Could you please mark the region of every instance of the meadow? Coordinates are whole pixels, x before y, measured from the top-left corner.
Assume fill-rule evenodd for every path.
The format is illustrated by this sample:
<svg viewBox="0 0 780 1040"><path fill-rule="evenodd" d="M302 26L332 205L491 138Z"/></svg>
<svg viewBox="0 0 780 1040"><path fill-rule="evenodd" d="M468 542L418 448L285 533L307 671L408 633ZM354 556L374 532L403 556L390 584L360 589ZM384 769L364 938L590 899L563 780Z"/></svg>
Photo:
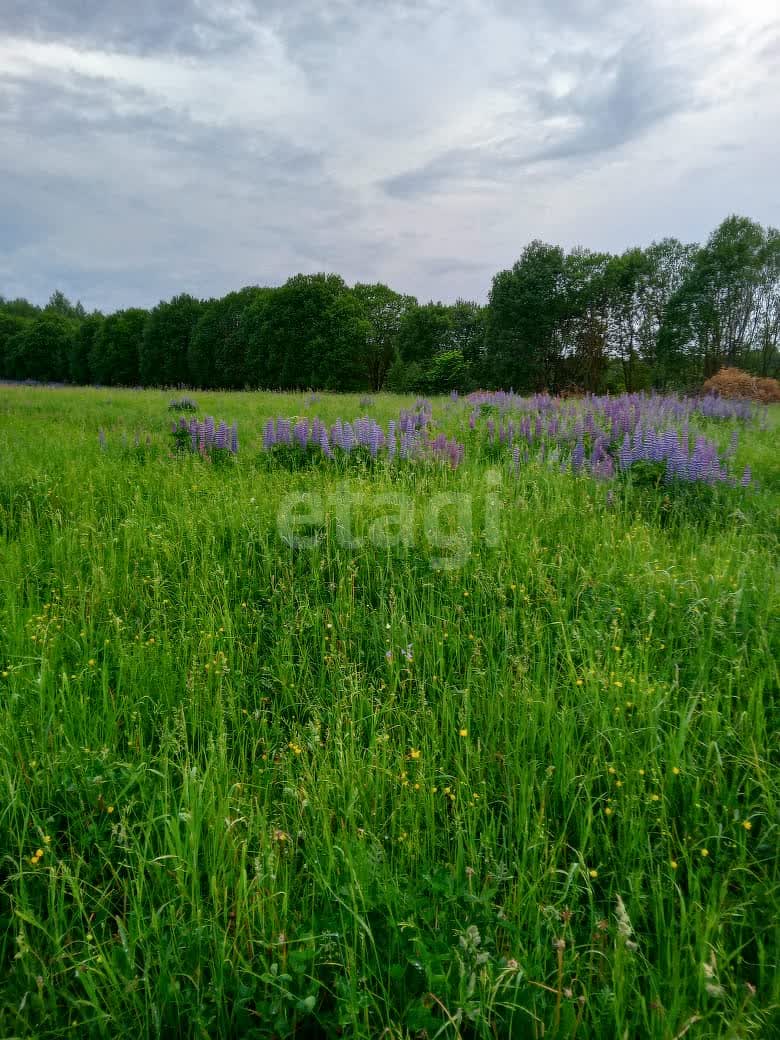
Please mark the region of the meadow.
<svg viewBox="0 0 780 1040"><path fill-rule="evenodd" d="M533 408L507 395L433 399L254 393L194 393L195 411L171 412L166 392L7 386L0 396L0 1037L487 1038L766 1038L780 1035L777 719L780 408L723 411L658 400L642 404L655 433L621 432L637 404L603 404L594 426L581 403L537 401ZM336 447L333 425L363 416L353 453ZM699 446L680 463L679 430ZM609 457L596 430L614 424ZM277 423L298 417L319 418L322 426Z"/></svg>

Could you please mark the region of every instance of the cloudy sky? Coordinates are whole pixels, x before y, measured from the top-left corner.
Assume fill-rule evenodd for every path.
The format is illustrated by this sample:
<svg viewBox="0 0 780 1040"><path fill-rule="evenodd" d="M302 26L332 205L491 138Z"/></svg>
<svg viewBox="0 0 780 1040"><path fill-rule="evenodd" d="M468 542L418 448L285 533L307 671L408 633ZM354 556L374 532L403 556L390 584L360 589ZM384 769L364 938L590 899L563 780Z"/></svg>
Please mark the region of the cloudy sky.
<svg viewBox="0 0 780 1040"><path fill-rule="evenodd" d="M729 212L780 225L780 6L773 0L308 0L0 0L0 294L44 301L56 286L91 309L151 304L181 291L210 297L247 284L278 284L294 272L337 271L348 280L380 280L425 299L485 298L493 272L512 263L531 238L616 251L668 235L699 242Z"/></svg>

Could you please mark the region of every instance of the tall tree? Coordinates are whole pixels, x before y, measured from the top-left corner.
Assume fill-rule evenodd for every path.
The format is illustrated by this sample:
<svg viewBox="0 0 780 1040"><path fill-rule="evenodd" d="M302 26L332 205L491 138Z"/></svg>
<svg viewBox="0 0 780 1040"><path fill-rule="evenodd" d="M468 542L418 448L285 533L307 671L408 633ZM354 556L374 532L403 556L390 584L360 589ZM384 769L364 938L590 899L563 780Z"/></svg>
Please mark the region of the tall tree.
<svg viewBox="0 0 780 1040"><path fill-rule="evenodd" d="M251 375L247 368L246 355L246 339L242 332L242 319L251 305L273 290L254 287L247 287L235 292L229 293L224 298L209 301L203 305L203 310L189 343L188 352L188 364L191 380L195 386L237 389L251 384Z"/></svg>
<svg viewBox="0 0 780 1040"><path fill-rule="evenodd" d="M142 309L132 308L114 313L104 319L95 333L89 359L92 377L98 384L128 386L134 386L142 382L140 374L140 354L148 312Z"/></svg>
<svg viewBox="0 0 780 1040"><path fill-rule="evenodd" d="M74 306L61 290L55 290L51 295L44 309L45 312L57 314L63 317L78 319L82 319L85 315L85 311L79 300Z"/></svg>
<svg viewBox="0 0 780 1040"><path fill-rule="evenodd" d="M756 349L758 374L764 376L774 375L780 367L779 361L780 337L780 231L771 227L766 230L764 247L762 251L757 300L758 312Z"/></svg>
<svg viewBox="0 0 780 1040"><path fill-rule="evenodd" d="M460 298L449 308L451 317L448 341L448 349L459 353L463 357L464 367L461 376L467 383L484 384L488 376L486 365L486 325L487 309L475 302ZM461 384L458 389L468 389L471 387Z"/></svg>
<svg viewBox="0 0 780 1040"><path fill-rule="evenodd" d="M17 349L11 347L11 341L26 328L30 320L16 314L7 312L0 308L0 378L9 379L19 378L17 371Z"/></svg>
<svg viewBox="0 0 780 1040"><path fill-rule="evenodd" d="M759 312L757 306L766 241L766 236L760 225L744 217L732 216L722 222L698 252L671 303L670 316L673 320L665 335L665 341L677 341L679 347L685 341L689 351L695 354L698 360L697 367L702 377L709 377L724 364L739 365L754 341L758 326Z"/></svg>
<svg viewBox="0 0 780 1040"><path fill-rule="evenodd" d="M66 380L68 375L67 364L75 331L75 323L55 313L44 313L25 324L24 328L11 338L7 345L10 366L18 379L30 379L43 382L61 382Z"/></svg>
<svg viewBox="0 0 780 1040"><path fill-rule="evenodd" d="M376 392L382 389L398 348L400 331L404 316L416 302L415 298L398 294L382 283L371 284L357 283L352 291L360 306L362 314L367 323L367 332L365 350L363 354L363 366L371 389Z"/></svg>
<svg viewBox="0 0 780 1040"><path fill-rule="evenodd" d="M570 382L592 393L601 389L608 362L607 341L610 296L608 275L611 258L608 254L577 248L567 255L565 262L565 283L567 300L564 339L564 352L569 363L567 367Z"/></svg>
<svg viewBox="0 0 780 1040"><path fill-rule="evenodd" d="M140 374L143 385L155 385L174 386L191 382L188 364L189 344L202 311L202 303L188 294L181 294L168 301L161 301L149 314L144 331L140 355Z"/></svg>
<svg viewBox="0 0 780 1040"><path fill-rule="evenodd" d="M647 289L649 278L649 261L643 250L639 248L634 248L610 259L606 274L609 293L608 328L608 341L610 354L618 360L621 366L624 388L628 393L643 388L649 377L649 372L642 362L643 330L647 320Z"/></svg>
<svg viewBox="0 0 780 1040"><path fill-rule="evenodd" d="M68 361L69 380L78 385L84 385L94 381L91 365L91 360L95 347L95 341L103 323L103 316L96 311L79 322L72 341L70 355Z"/></svg>
<svg viewBox="0 0 780 1040"><path fill-rule="evenodd" d="M362 313L360 303L337 274L295 275L281 287L272 291L262 302L256 301L245 313L242 322L251 332L247 345L247 365L252 385L270 388L291 389L313 388L354 390L368 387L365 358L368 324Z"/></svg>
<svg viewBox="0 0 780 1040"><path fill-rule="evenodd" d="M486 342L496 382L526 392L555 388L562 354L565 322L568 307L565 279L563 250L537 240L529 244L512 268L498 273L494 278L489 297Z"/></svg>

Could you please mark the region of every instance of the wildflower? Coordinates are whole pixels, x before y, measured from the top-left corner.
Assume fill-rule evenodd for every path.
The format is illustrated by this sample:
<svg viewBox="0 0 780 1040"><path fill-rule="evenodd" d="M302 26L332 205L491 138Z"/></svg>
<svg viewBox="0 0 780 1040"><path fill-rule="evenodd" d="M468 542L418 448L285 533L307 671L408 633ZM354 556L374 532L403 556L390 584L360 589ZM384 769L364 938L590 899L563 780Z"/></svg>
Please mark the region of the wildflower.
<svg viewBox="0 0 780 1040"><path fill-rule="evenodd" d="M673 859L670 861L670 865L673 870L677 870L678 868L678 862Z"/></svg>
<svg viewBox="0 0 780 1040"><path fill-rule="evenodd" d="M463 738L467 737L468 735L468 729L466 728L461 728L459 731L459 736Z"/></svg>
<svg viewBox="0 0 780 1040"><path fill-rule="evenodd" d="M95 659L90 658L88 661L88 666L90 667L94 667L96 663Z"/></svg>
<svg viewBox="0 0 780 1040"><path fill-rule="evenodd" d="M611 807L607 806L604 810L604 814L607 816L611 816L613 814L613 810Z"/></svg>
<svg viewBox="0 0 780 1040"><path fill-rule="evenodd" d="M746 831L750 831L752 828L752 823L750 820L747 820L743 821L742 826Z"/></svg>
<svg viewBox="0 0 780 1040"><path fill-rule="evenodd" d="M706 848L702 848L700 851L700 855L705 858L709 856L709 850Z"/></svg>
<svg viewBox="0 0 780 1040"><path fill-rule="evenodd" d="M672 770L672 774L676 776L680 775L680 771L679 767L673 767Z"/></svg>
<svg viewBox="0 0 780 1040"><path fill-rule="evenodd" d="M420 759L421 755L421 751L418 749L412 748L409 753L409 758L415 760Z"/></svg>
<svg viewBox="0 0 780 1040"><path fill-rule="evenodd" d="M589 875L591 879L596 879L598 876L598 871L595 869L590 869L589 871Z"/></svg>
<svg viewBox="0 0 780 1040"><path fill-rule="evenodd" d="M113 814L114 810L114 806L113 805L109 805L106 810L108 814Z"/></svg>

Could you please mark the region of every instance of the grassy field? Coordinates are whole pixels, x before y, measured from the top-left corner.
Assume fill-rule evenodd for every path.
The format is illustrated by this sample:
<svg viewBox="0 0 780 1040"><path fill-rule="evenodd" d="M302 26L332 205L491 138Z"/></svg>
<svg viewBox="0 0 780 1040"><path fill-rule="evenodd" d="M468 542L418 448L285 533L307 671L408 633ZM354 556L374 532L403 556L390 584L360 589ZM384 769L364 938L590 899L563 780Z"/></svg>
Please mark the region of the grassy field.
<svg viewBox="0 0 780 1040"><path fill-rule="evenodd" d="M262 425L269 416L372 417L386 424L408 400L196 393L200 413L239 423L240 451L224 461L172 454L167 393L4 387L0 397L0 1037L105 1037L598 1038L767 1037L780 1035L777 723L779 410L741 432L735 472L749 462L756 485L696 495L563 473L558 466L530 460L515 472L509 452L492 452L469 431L467 406L435 400L433 421L467 443L463 465L286 465L262 455ZM383 545L379 527L390 493L402 502L406 538ZM283 536L302 501L311 522L292 546ZM737 423L701 420L699 426L725 446Z"/></svg>

